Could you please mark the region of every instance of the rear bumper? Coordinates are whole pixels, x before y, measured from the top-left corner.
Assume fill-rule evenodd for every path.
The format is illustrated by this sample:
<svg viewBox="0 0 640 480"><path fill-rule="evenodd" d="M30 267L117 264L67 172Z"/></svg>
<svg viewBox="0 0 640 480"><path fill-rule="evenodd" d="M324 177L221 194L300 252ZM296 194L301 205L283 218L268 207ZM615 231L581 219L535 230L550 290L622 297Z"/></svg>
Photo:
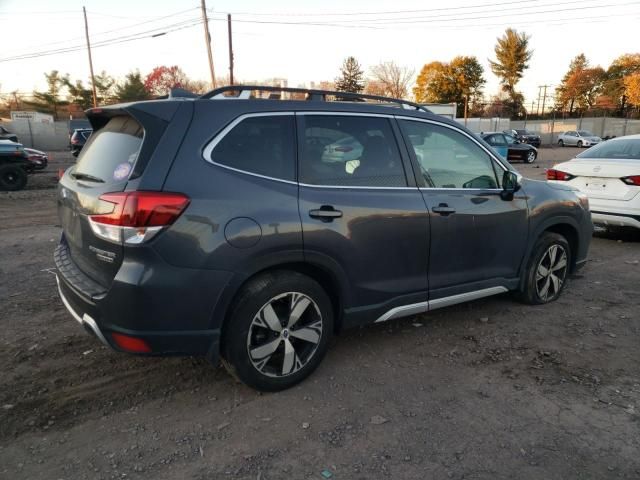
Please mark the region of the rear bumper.
<svg viewBox="0 0 640 480"><path fill-rule="evenodd" d="M613 212L592 210L592 220L595 225L625 227L629 227L640 228L640 214L635 215L630 213Z"/></svg>
<svg viewBox="0 0 640 480"><path fill-rule="evenodd" d="M58 287L61 299L73 318L105 344L116 350L123 351L114 341L113 333L130 336L143 340L152 351L141 355L206 355L213 363L218 360L221 319L211 318L220 293L227 284L230 274L226 272L204 270L184 269L168 265L146 248L139 259L128 259L124 261L109 289L98 294L87 287L93 281L81 272L69 268L69 257L62 263L58 250L55 257ZM87 277L81 282L78 276Z"/></svg>

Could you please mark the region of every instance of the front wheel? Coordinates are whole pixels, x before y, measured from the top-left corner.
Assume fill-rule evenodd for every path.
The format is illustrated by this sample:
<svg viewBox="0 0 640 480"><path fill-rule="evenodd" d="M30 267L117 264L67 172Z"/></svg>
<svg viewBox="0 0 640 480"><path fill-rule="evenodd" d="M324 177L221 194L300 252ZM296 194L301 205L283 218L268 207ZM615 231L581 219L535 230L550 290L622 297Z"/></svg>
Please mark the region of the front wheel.
<svg viewBox="0 0 640 480"><path fill-rule="evenodd" d="M279 391L293 386L311 374L319 364L327 351L328 343L333 331L333 311L331 301L322 287L312 279L294 271L279 271L261 275L252 280L243 289L233 307L225 325L221 348L223 363L229 372L244 383L256 389L266 391Z"/></svg>
<svg viewBox="0 0 640 480"><path fill-rule="evenodd" d="M571 263L572 255L569 244L564 236L551 232L545 232L537 241L529 260L525 274L524 284L519 293L520 300L529 304L544 304L556 300L560 295L565 285Z"/></svg>
<svg viewBox="0 0 640 480"><path fill-rule="evenodd" d="M580 148L582 148L583 144L583 142L582 141L578 141L577 143L577 147Z"/></svg>
<svg viewBox="0 0 640 480"><path fill-rule="evenodd" d="M532 163L535 161L537 157L537 153L533 150L529 150L527 153L526 157L525 159L526 163Z"/></svg>

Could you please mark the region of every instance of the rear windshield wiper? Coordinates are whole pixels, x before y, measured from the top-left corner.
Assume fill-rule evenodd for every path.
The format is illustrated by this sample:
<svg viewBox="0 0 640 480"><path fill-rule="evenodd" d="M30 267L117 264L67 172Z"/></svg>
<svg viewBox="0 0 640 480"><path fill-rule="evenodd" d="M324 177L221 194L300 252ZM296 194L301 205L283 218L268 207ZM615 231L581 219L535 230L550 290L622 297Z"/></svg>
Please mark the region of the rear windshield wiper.
<svg viewBox="0 0 640 480"><path fill-rule="evenodd" d="M84 180L99 183L104 183L104 180L98 177L89 174L78 172L74 173L71 173L71 175L74 179L79 180Z"/></svg>

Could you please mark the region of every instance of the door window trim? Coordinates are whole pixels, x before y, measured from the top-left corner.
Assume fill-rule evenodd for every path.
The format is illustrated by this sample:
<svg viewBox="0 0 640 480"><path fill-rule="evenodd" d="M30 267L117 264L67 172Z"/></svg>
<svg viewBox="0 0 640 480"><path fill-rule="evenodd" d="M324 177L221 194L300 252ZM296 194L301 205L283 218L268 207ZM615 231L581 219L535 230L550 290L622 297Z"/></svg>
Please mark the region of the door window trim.
<svg viewBox="0 0 640 480"><path fill-rule="evenodd" d="M463 130L451 125L441 122L433 120L414 117L402 116L395 116L396 120L404 120L421 122L443 127L448 128L465 136L470 139L486 153L487 153L490 159L505 171L510 171L495 155L475 138ZM471 192L475 191L486 192L499 192L503 190L502 188L497 188L493 189L489 188L448 188L436 187L420 186L419 190L425 190L429 191L433 190L444 191L464 191ZM417 171L420 171L420 167L412 155L411 157L412 163L416 162ZM401 128L401 131L406 144L406 137ZM497 177L498 173L494 167L492 167Z"/></svg>

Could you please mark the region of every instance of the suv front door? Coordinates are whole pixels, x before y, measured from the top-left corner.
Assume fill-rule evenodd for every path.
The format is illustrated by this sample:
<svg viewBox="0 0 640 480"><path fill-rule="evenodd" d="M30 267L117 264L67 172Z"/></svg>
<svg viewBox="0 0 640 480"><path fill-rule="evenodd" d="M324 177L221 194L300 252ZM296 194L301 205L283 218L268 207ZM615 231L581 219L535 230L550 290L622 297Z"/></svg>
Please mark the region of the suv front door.
<svg viewBox="0 0 640 480"><path fill-rule="evenodd" d="M412 305L416 312L426 310L429 239L428 217L422 196L416 185L405 150L404 158L398 145L399 134L391 116L356 114L330 114L298 113L299 171L299 211L302 223L305 258L309 262L321 265L331 272L341 272L342 284L348 286L343 293L346 323L355 324L383 318L394 307Z"/></svg>
<svg viewBox="0 0 640 480"><path fill-rule="evenodd" d="M454 127L433 121L411 120L407 118L398 120L412 157L418 181L423 182L420 189L430 215L429 301L432 307L446 302L447 297L503 287L518 277L528 235L528 213L525 193L519 190L510 201L501 199L501 179L506 168L494 159L484 147L470 135Z"/></svg>

